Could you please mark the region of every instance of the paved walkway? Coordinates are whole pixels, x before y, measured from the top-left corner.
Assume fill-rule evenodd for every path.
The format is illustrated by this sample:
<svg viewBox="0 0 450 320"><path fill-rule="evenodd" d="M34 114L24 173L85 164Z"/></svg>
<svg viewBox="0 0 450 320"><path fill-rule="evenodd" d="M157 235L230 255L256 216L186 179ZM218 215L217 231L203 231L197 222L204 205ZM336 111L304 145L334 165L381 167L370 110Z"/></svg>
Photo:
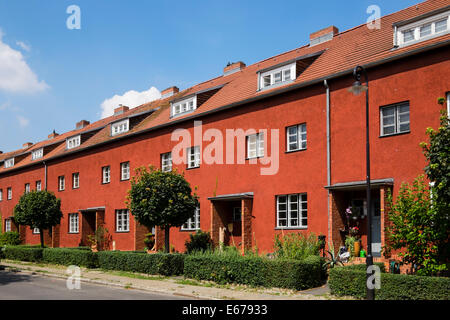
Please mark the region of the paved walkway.
<svg viewBox="0 0 450 320"><path fill-rule="evenodd" d="M107 285L132 289L146 290L154 293L169 294L175 297L187 297L201 299L251 300L315 300L334 299L329 294L329 288L325 286L304 291L298 291L283 289L267 289L255 288L239 285L219 285L209 282L200 281L189 279L185 279L181 276L177 277L164 277L114 271L104 271L97 269L93 269L81 268L81 281L83 282ZM6 260L1 260L0 265L4 266L7 270L19 270L23 274L37 274L52 277L67 279L68 275L66 273L67 267L63 266L30 263Z"/></svg>

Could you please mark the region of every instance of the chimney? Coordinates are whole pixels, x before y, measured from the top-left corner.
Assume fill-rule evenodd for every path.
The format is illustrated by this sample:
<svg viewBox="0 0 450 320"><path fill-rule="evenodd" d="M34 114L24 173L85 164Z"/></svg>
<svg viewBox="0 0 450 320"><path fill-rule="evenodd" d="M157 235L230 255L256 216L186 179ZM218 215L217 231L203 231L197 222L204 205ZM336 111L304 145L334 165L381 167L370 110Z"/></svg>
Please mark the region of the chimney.
<svg viewBox="0 0 450 320"><path fill-rule="evenodd" d="M164 99L174 95L175 94L179 92L179 88L175 86L173 86L166 89L161 92L161 99Z"/></svg>
<svg viewBox="0 0 450 320"><path fill-rule="evenodd" d="M339 33L339 31L337 27L333 26L329 26L329 27L323 29L316 32L310 34L310 46L313 46L333 39L333 37Z"/></svg>
<svg viewBox="0 0 450 320"><path fill-rule="evenodd" d="M229 62L225 68L224 67L224 71L223 75L226 76L228 75L239 71L246 67L246 64L241 61L233 63Z"/></svg>
<svg viewBox="0 0 450 320"><path fill-rule="evenodd" d="M90 122L86 120L82 120L77 123L76 122L76 127L77 131L79 129L81 129L85 127L90 124Z"/></svg>
<svg viewBox="0 0 450 320"><path fill-rule="evenodd" d="M48 134L48 139L52 139L57 136L59 135L59 134L55 132L55 130L53 130L53 131L49 136Z"/></svg>
<svg viewBox="0 0 450 320"><path fill-rule="evenodd" d="M129 108L130 107L124 106L121 104L119 104L119 107L115 108L114 111L114 115L118 115L123 113L129 110Z"/></svg>
<svg viewBox="0 0 450 320"><path fill-rule="evenodd" d="M23 149L26 149L32 146L34 144L30 142L27 142L23 144Z"/></svg>

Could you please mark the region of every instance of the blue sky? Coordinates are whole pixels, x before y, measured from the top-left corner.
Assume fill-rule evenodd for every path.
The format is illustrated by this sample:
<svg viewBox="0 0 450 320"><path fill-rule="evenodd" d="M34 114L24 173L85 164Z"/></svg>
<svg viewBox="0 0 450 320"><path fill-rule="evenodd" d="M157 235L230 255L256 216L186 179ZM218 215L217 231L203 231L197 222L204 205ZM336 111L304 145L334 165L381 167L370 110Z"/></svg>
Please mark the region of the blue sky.
<svg viewBox="0 0 450 320"><path fill-rule="evenodd" d="M0 0L0 150L6 152L20 148L23 143L44 140L53 129L60 133L74 129L76 122L83 119L93 122L102 118L102 102L105 106L120 102L120 97L130 91L143 92L155 87L148 95L153 96L160 90L175 85L182 89L220 75L228 61L243 61L248 65L269 57L308 44L310 33L334 24L342 31L367 22L369 15L365 12L369 5L379 5L382 16L416 4L420 0L382 1L349 0L343 1L246 1L186 0L182 1L118 0L47 0ZM66 22L70 15L66 11L70 5L77 5L81 11L81 29L67 29ZM130 98L130 93L123 98Z"/></svg>

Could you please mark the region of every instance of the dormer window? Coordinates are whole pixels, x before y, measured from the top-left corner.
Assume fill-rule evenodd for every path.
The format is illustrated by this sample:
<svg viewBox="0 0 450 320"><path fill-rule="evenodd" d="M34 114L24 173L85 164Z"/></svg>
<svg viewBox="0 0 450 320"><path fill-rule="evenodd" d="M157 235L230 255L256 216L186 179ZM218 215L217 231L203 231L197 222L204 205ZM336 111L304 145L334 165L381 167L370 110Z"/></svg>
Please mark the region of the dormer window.
<svg viewBox="0 0 450 320"><path fill-rule="evenodd" d="M196 95L186 99L175 102L172 103L171 117L176 116L181 114L188 113L194 111L197 107L197 97Z"/></svg>
<svg viewBox="0 0 450 320"><path fill-rule="evenodd" d="M129 119L125 119L111 124L111 134L112 136L116 135L129 131Z"/></svg>
<svg viewBox="0 0 450 320"><path fill-rule="evenodd" d="M259 89L263 89L276 86L282 84L295 80L296 70L296 63L292 63L287 65L279 67L278 68L266 71L259 74Z"/></svg>
<svg viewBox="0 0 450 320"><path fill-rule="evenodd" d="M66 140L66 145L67 149L72 149L76 147L80 146L81 142L81 137L80 135L76 135L78 136L71 137Z"/></svg>
<svg viewBox="0 0 450 320"><path fill-rule="evenodd" d="M42 148L32 151L31 156L32 160L35 160L43 157L43 148Z"/></svg>
<svg viewBox="0 0 450 320"><path fill-rule="evenodd" d="M4 163L4 167L7 168L13 167L14 165L14 158L9 158L11 159L6 159Z"/></svg>
<svg viewBox="0 0 450 320"><path fill-rule="evenodd" d="M396 23L394 25L394 41L396 46L404 46L418 42L423 41L449 33L450 29L450 10L436 14L419 17L407 21Z"/></svg>

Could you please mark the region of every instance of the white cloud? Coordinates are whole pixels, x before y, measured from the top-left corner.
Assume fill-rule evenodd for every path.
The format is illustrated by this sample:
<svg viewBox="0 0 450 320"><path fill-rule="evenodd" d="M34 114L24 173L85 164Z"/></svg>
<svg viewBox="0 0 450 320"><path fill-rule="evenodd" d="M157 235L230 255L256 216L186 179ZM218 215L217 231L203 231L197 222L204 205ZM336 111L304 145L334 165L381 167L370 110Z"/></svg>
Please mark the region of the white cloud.
<svg viewBox="0 0 450 320"><path fill-rule="evenodd" d="M131 90L120 96L119 95L115 95L111 98L104 100L101 105L102 112L101 117L104 118L113 115L115 109L121 104L130 107L130 109L138 106L142 104L147 103L160 98L161 94L159 90L152 86L149 90L138 92L134 90Z"/></svg>
<svg viewBox="0 0 450 320"><path fill-rule="evenodd" d="M23 128L28 126L30 121L30 120L22 116L18 115L17 118L17 119L19 122L20 127Z"/></svg>
<svg viewBox="0 0 450 320"><path fill-rule="evenodd" d="M3 34L0 29L0 90L21 93L30 93L42 91L50 87L43 81L39 81L36 74L31 69L26 62L21 52L13 49L8 45L3 42Z"/></svg>
<svg viewBox="0 0 450 320"><path fill-rule="evenodd" d="M25 42L20 41L16 41L16 45L23 49L24 50L28 52L31 50L31 46L24 43Z"/></svg>

